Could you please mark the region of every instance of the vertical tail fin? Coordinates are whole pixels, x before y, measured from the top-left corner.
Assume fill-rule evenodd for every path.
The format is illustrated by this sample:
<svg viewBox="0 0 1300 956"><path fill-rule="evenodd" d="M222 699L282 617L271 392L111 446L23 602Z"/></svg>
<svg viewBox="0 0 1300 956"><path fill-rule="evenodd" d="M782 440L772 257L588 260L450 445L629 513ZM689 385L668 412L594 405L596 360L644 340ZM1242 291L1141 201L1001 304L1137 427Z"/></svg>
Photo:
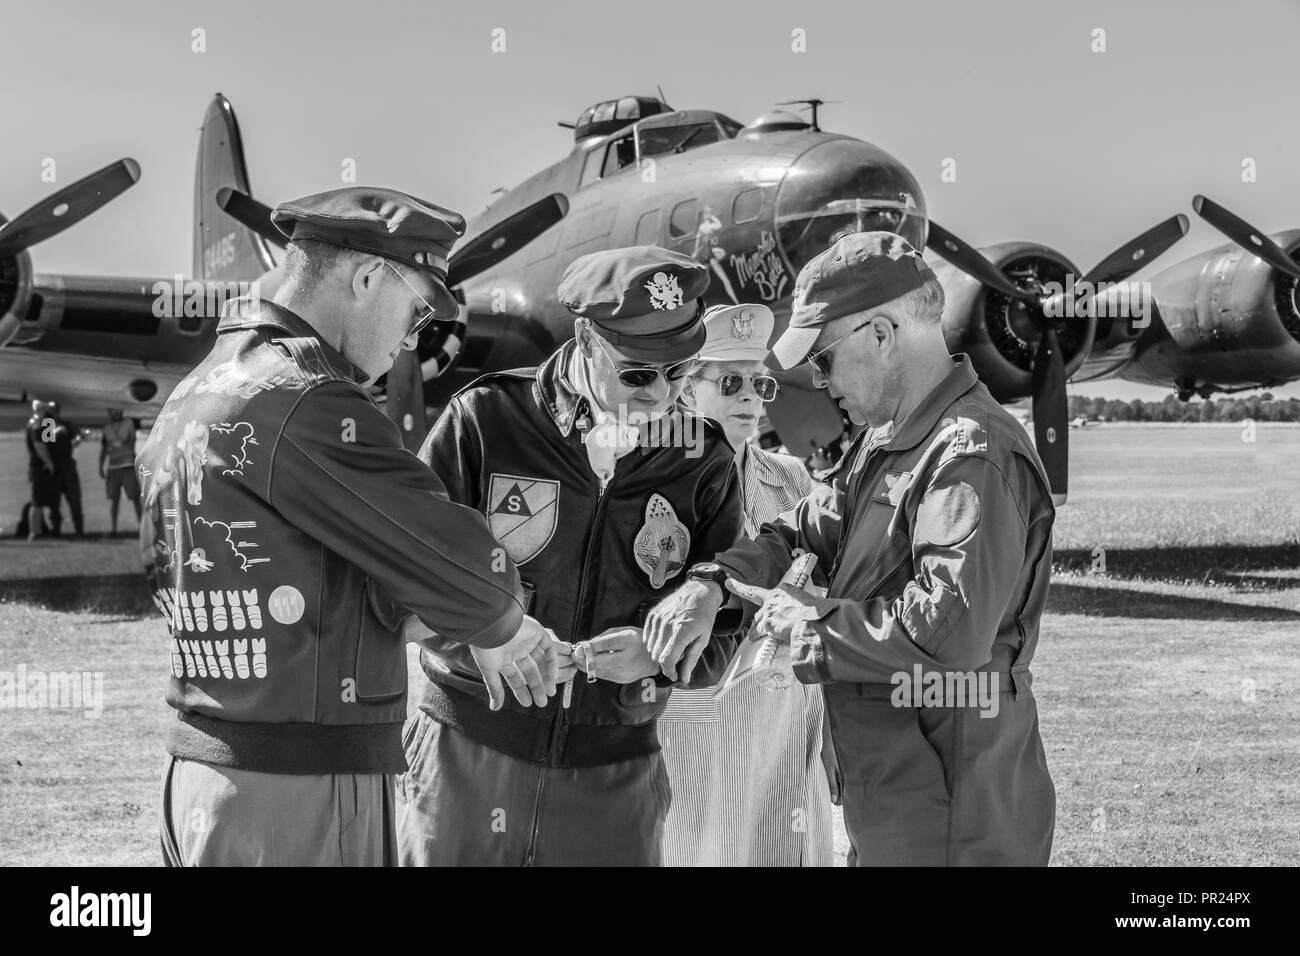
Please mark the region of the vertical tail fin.
<svg viewBox="0 0 1300 956"><path fill-rule="evenodd" d="M226 185L251 195L240 132L231 104L221 93L217 93L208 105L201 128L196 169L193 264L193 278L206 280L253 281L276 265L266 241L225 213L216 203L217 191Z"/></svg>

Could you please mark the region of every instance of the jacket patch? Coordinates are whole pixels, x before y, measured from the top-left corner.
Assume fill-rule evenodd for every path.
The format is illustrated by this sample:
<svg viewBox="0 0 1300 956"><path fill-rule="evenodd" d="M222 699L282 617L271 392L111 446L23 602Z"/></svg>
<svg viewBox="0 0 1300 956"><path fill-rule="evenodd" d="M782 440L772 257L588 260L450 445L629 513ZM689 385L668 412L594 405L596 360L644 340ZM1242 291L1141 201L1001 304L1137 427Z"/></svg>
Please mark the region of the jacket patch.
<svg viewBox="0 0 1300 956"><path fill-rule="evenodd" d="M953 484L929 491L922 499L917 514L915 535L917 542L924 542L943 547L951 546L968 538L977 529L981 515L981 506L978 494L972 486L962 480Z"/></svg>
<svg viewBox="0 0 1300 956"><path fill-rule="evenodd" d="M897 506L901 501L903 496L910 484L912 476L910 472L900 471L887 471L884 476L881 488L872 496L872 500L893 506Z"/></svg>
<svg viewBox="0 0 1300 956"><path fill-rule="evenodd" d="M541 479L493 473L490 478L487 514L490 530L507 552L516 565L526 563L543 550L551 540L557 527L559 482Z"/></svg>
<svg viewBox="0 0 1300 956"><path fill-rule="evenodd" d="M680 573L686 563L690 545L690 536L684 525L679 521L671 504L662 495L652 494L645 507L645 522L635 535L633 549L636 563L646 573L653 588L658 589L669 579Z"/></svg>

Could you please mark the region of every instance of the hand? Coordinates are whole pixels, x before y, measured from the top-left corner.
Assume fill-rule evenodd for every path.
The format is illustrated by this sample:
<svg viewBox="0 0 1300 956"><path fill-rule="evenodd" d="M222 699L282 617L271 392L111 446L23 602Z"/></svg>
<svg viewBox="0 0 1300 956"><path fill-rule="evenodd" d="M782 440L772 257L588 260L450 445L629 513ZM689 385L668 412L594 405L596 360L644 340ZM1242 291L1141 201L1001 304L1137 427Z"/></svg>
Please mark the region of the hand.
<svg viewBox="0 0 1300 956"><path fill-rule="evenodd" d="M519 703L526 707L533 703L542 708L556 692L557 661L556 640L554 633L529 616L525 616L519 631L506 644L493 648L470 647L483 678L489 695L490 710L496 711L503 707L505 699L502 678L509 686Z"/></svg>
<svg viewBox="0 0 1300 956"><path fill-rule="evenodd" d="M790 633L797 622L810 619L809 608L815 607L816 599L804 590L788 585L781 585L772 589L759 588L728 579L725 585L733 594L760 607L754 619L750 637L756 640L772 638L783 644L790 644Z"/></svg>
<svg viewBox="0 0 1300 956"><path fill-rule="evenodd" d="M714 620L727 596L717 585L699 581L688 581L675 592L656 605L647 617L642 639L649 654L670 680L678 681L678 662L682 661L681 680L687 682L710 639Z"/></svg>
<svg viewBox="0 0 1300 956"><path fill-rule="evenodd" d="M578 652L575 656L576 667L589 675L621 684L629 684L646 677L657 675L660 669L644 646L641 629L633 627L612 628L589 640L578 644Z"/></svg>
<svg viewBox="0 0 1300 956"><path fill-rule="evenodd" d="M99 475L101 479L106 479L107 475L107 470L102 464L99 468Z"/></svg>
<svg viewBox="0 0 1300 956"><path fill-rule="evenodd" d="M575 677L580 668L573 654L574 646L555 638L555 649L557 657L557 673L556 680L557 684L564 684Z"/></svg>

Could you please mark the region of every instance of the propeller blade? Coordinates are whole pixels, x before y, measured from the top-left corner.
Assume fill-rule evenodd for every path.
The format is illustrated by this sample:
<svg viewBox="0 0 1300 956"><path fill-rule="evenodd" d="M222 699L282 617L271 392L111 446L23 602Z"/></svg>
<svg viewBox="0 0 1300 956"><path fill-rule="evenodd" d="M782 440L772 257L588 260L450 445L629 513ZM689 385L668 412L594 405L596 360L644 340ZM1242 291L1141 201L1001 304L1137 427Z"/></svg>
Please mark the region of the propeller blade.
<svg viewBox="0 0 1300 956"><path fill-rule="evenodd" d="M1199 193L1192 200L1194 211L1232 241L1258 257L1274 268L1294 278L1300 278L1300 266L1279 246L1266 235L1239 217Z"/></svg>
<svg viewBox="0 0 1300 956"><path fill-rule="evenodd" d="M1068 404L1065 385L1065 374L1063 358L1055 330L1050 324L1043 323L1032 374L1033 399L1032 410L1036 446L1047 475L1054 502L1058 505L1065 503L1068 483Z"/></svg>
<svg viewBox="0 0 1300 956"><path fill-rule="evenodd" d="M1091 269L1079 283L1120 282L1163 253L1188 233L1189 219L1183 214L1178 214L1164 221L1118 248Z"/></svg>
<svg viewBox="0 0 1300 956"><path fill-rule="evenodd" d="M517 252L567 215L569 206L567 198L563 194L557 193L545 197L475 236L455 250L450 258L447 283L449 288L459 285Z"/></svg>
<svg viewBox="0 0 1300 956"><path fill-rule="evenodd" d="M930 219L927 246L950 263L982 283L1012 298L1028 301L1037 301L1038 297L1035 293L1019 289L992 263L976 250Z"/></svg>
<svg viewBox="0 0 1300 956"><path fill-rule="evenodd" d="M134 159L123 158L71 184L24 211L0 228L0 254L13 254L54 236L95 212L136 183L140 176L140 166Z"/></svg>
<svg viewBox="0 0 1300 956"><path fill-rule="evenodd" d="M385 378L385 412L397 425L406 448L414 453L419 451L427 434L427 423L424 401L424 384L417 352L404 350L399 352Z"/></svg>
<svg viewBox="0 0 1300 956"><path fill-rule="evenodd" d="M218 206L235 220L266 240L283 249L287 244L287 239L278 229L271 220L272 209L240 191L229 187L223 187L218 190L216 198Z"/></svg>

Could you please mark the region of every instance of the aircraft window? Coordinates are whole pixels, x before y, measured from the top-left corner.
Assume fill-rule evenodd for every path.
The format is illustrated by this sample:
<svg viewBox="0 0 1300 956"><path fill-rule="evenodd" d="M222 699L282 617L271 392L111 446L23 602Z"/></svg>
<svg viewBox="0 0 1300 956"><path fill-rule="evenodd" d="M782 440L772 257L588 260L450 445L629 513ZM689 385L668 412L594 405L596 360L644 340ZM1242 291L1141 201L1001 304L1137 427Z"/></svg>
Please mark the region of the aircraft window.
<svg viewBox="0 0 1300 956"><path fill-rule="evenodd" d="M635 97L625 97L618 101L617 108L615 114L615 119L634 119L638 118L640 114L639 103Z"/></svg>
<svg viewBox="0 0 1300 956"><path fill-rule="evenodd" d="M600 172L605 153L604 149L597 148L587 151L582 172L579 183L579 189L586 186L600 178Z"/></svg>
<svg viewBox="0 0 1300 956"><path fill-rule="evenodd" d="M675 153L719 141L722 135L716 123L710 122L690 124L678 126L653 126L639 130L640 148L642 157Z"/></svg>
<svg viewBox="0 0 1300 956"><path fill-rule="evenodd" d="M744 126L730 119L720 118L719 122L722 127L724 137L728 139L734 138Z"/></svg>
<svg viewBox="0 0 1300 956"><path fill-rule="evenodd" d="M638 221L635 236L635 245L654 245L658 243L660 215L659 209L655 209L643 214Z"/></svg>
<svg viewBox="0 0 1300 956"><path fill-rule="evenodd" d="M697 226L697 201L692 199L680 203L674 207L670 218L668 231L670 238L677 239L694 234Z"/></svg>
<svg viewBox="0 0 1300 956"><path fill-rule="evenodd" d="M590 124L594 110L594 107L590 107L581 114L574 127L583 127Z"/></svg>
<svg viewBox="0 0 1300 956"><path fill-rule="evenodd" d="M738 194L733 203L733 222L737 224L753 221L759 217L763 206L763 190L759 188L750 188Z"/></svg>
<svg viewBox="0 0 1300 956"><path fill-rule="evenodd" d="M635 142L632 134L628 134L610 143L607 150L604 166L601 174L602 178L611 176L630 165L634 164L636 160Z"/></svg>
<svg viewBox="0 0 1300 956"><path fill-rule="evenodd" d="M616 106L616 101L610 101L596 105L592 120L592 122L598 123L608 121L614 118L614 113Z"/></svg>

